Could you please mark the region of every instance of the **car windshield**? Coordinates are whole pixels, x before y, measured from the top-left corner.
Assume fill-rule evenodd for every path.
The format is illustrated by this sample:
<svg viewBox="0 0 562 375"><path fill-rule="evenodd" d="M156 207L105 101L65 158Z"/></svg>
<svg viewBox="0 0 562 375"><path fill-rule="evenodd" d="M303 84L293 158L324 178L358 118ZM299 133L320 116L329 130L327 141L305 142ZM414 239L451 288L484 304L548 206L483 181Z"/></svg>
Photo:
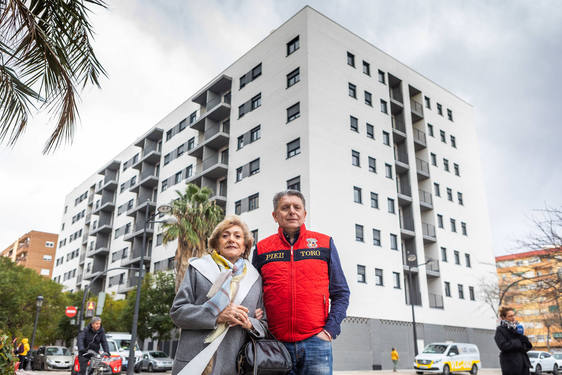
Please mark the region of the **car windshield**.
<svg viewBox="0 0 562 375"><path fill-rule="evenodd" d="M562 353L557 353L555 354L552 355L557 359L562 359Z"/></svg>
<svg viewBox="0 0 562 375"><path fill-rule="evenodd" d="M130 344L130 340L121 339L123 340L114 339L118 344L120 346L121 350L129 350ZM135 350L137 351L141 351L137 343L135 346Z"/></svg>
<svg viewBox="0 0 562 375"><path fill-rule="evenodd" d="M165 358L167 357L166 353L158 351L154 352L150 352L150 355L155 358Z"/></svg>
<svg viewBox="0 0 562 375"><path fill-rule="evenodd" d="M69 350L65 347L50 347L46 348L46 355L54 355L69 356L70 354Z"/></svg>
<svg viewBox="0 0 562 375"><path fill-rule="evenodd" d="M538 358L539 353L537 352L529 352L527 353L529 358Z"/></svg>
<svg viewBox="0 0 562 375"><path fill-rule="evenodd" d="M427 346L426 346L422 353L431 354L443 354L446 350L448 346L449 345L432 344Z"/></svg>
<svg viewBox="0 0 562 375"><path fill-rule="evenodd" d="M113 341L108 341L108 345L110 353L111 352L116 352L118 351L116 345Z"/></svg>

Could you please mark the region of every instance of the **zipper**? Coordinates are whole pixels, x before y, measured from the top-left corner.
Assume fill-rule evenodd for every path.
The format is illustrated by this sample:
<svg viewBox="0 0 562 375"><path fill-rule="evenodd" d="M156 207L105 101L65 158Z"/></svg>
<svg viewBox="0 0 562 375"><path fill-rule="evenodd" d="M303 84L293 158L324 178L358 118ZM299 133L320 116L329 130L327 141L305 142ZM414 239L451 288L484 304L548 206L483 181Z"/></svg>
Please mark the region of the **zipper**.
<svg viewBox="0 0 562 375"><path fill-rule="evenodd" d="M294 264L293 245L291 245L290 252L291 256L290 261L291 270L290 274L291 294L291 311L292 311L290 323L290 330L293 341L295 337L294 327L295 323L296 311L295 290L295 286Z"/></svg>

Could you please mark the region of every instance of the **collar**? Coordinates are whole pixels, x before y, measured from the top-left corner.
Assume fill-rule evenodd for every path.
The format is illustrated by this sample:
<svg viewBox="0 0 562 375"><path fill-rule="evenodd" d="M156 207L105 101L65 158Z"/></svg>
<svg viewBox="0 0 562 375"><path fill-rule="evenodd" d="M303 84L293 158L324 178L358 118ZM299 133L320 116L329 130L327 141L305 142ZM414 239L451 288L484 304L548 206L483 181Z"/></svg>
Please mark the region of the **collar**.
<svg viewBox="0 0 562 375"><path fill-rule="evenodd" d="M278 233L279 237L283 240L290 246L294 245L306 231L306 228L304 222L298 230L297 230L295 238L293 242L290 241L289 236L280 226L278 229Z"/></svg>

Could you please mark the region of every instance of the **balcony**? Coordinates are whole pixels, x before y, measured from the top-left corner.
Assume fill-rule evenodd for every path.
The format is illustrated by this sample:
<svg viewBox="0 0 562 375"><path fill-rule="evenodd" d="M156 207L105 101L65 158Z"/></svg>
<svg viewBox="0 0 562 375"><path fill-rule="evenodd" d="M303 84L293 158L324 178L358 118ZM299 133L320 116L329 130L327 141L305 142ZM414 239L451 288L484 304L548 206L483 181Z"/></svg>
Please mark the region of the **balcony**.
<svg viewBox="0 0 562 375"><path fill-rule="evenodd" d="M99 212L112 212L115 208L115 204L114 199L104 199L106 200L102 200L98 205L97 204L93 211L93 214L99 214Z"/></svg>
<svg viewBox="0 0 562 375"><path fill-rule="evenodd" d="M130 193L131 192L138 193L139 188L142 186L151 189L155 188L158 184L158 176L154 175L153 171L152 173L144 172L139 178L137 183L129 188Z"/></svg>
<svg viewBox="0 0 562 375"><path fill-rule="evenodd" d="M398 204L401 206L406 206L412 203L412 198L411 189L409 185L404 183L398 183L398 180L397 182L397 190Z"/></svg>
<svg viewBox="0 0 562 375"><path fill-rule="evenodd" d="M91 212L87 214L85 219L85 223L86 225L90 223L91 222L91 218L92 214Z"/></svg>
<svg viewBox="0 0 562 375"><path fill-rule="evenodd" d="M429 300L429 304L430 308L440 309L444 309L443 296L439 294L430 293L428 294Z"/></svg>
<svg viewBox="0 0 562 375"><path fill-rule="evenodd" d="M423 112L423 108L422 104L412 99L410 102L411 106L412 123L413 122L414 123L418 121L423 119L424 115Z"/></svg>
<svg viewBox="0 0 562 375"><path fill-rule="evenodd" d="M134 239L136 237L141 237L143 234L143 224L139 224L134 227L132 231L124 236L124 240L126 241L130 241ZM147 226L146 230L147 238L151 237L153 235L154 231L154 224L151 224Z"/></svg>
<svg viewBox="0 0 562 375"><path fill-rule="evenodd" d="M83 280L90 280L103 273L103 270L99 270L97 271L87 271L83 276Z"/></svg>
<svg viewBox="0 0 562 375"><path fill-rule="evenodd" d="M114 191L117 189L117 182L116 177L109 177L103 181L103 183L97 185L96 188L95 192L96 194L100 194L103 190Z"/></svg>
<svg viewBox="0 0 562 375"><path fill-rule="evenodd" d="M426 139L426 133L416 128L413 129L414 137L414 142L415 150L417 151L422 149L426 147L427 144Z"/></svg>
<svg viewBox="0 0 562 375"><path fill-rule="evenodd" d="M400 224L400 228L401 236L403 240L410 239L415 237L415 230L413 220L409 220L403 219L401 217Z"/></svg>
<svg viewBox="0 0 562 375"><path fill-rule="evenodd" d="M435 226L431 224L422 222L422 228L423 238L424 244L428 243L432 243L436 242L436 235Z"/></svg>
<svg viewBox="0 0 562 375"><path fill-rule="evenodd" d="M203 177L205 177L216 180L216 179L227 175L228 167L228 157L221 157L220 160L218 154L205 159L202 162L198 172L193 176L186 180L187 183L191 183Z"/></svg>
<svg viewBox="0 0 562 375"><path fill-rule="evenodd" d="M406 139L406 127L401 115L399 118L393 115L392 118L393 138L395 143L398 143Z"/></svg>
<svg viewBox="0 0 562 375"><path fill-rule="evenodd" d="M205 119L209 119L218 122L225 119L230 115L231 107L231 96L228 94L208 100L205 104L204 111L202 107L202 112L199 118L194 121L190 126L193 129L201 131L204 131L205 125Z"/></svg>
<svg viewBox="0 0 562 375"><path fill-rule="evenodd" d="M136 205L134 205L131 209L127 210L126 215L127 216L133 216L137 213L136 212L140 210L144 211L145 210L147 205L149 206L149 213L153 212L156 207L156 202L150 199L148 199L142 202L137 199Z"/></svg>
<svg viewBox="0 0 562 375"><path fill-rule="evenodd" d="M440 268L438 259L433 261L426 264L426 273L428 277L440 277Z"/></svg>
<svg viewBox="0 0 562 375"><path fill-rule="evenodd" d="M91 228L90 235L95 235L99 233L104 234L111 233L112 229L112 225L111 221L103 221L105 222L101 222L95 223L93 227Z"/></svg>
<svg viewBox="0 0 562 375"><path fill-rule="evenodd" d="M401 88L398 84L398 86L390 87L389 90L390 97L391 111L392 114L397 114L403 111L403 98L401 90Z"/></svg>
<svg viewBox="0 0 562 375"><path fill-rule="evenodd" d="M84 251L82 251L81 255L80 253L79 261L79 265L83 265L85 262L86 256L86 252Z"/></svg>
<svg viewBox="0 0 562 375"><path fill-rule="evenodd" d="M154 165L160 162L161 158L161 151L157 149L157 145L146 146L143 150L142 155L131 167L134 169L140 170L143 163L145 162Z"/></svg>
<svg viewBox="0 0 562 375"><path fill-rule="evenodd" d="M409 165L408 156L406 152L404 151L400 151L395 149L395 163L396 173L399 174L406 172L409 170Z"/></svg>
<svg viewBox="0 0 562 375"><path fill-rule="evenodd" d="M83 235L82 240L82 245L87 244L89 236L88 237L88 233L87 233Z"/></svg>
<svg viewBox="0 0 562 375"><path fill-rule="evenodd" d="M419 194L420 206L423 211L425 211L433 209L432 196L433 195L429 192L419 189Z"/></svg>
<svg viewBox="0 0 562 375"><path fill-rule="evenodd" d="M121 267L128 267L132 265L140 262L140 256L134 256L136 257L132 257L122 258L120 263ZM144 256L142 261L146 264L150 264L151 259L151 255L149 251L149 254Z"/></svg>
<svg viewBox="0 0 562 375"><path fill-rule="evenodd" d="M429 163L421 159L417 158L416 159L417 174L418 180L422 180L426 179L430 177L429 168Z"/></svg>
<svg viewBox="0 0 562 375"><path fill-rule="evenodd" d="M130 291L131 291L138 287L135 285L130 285L127 283L119 285L119 286L117 290L117 293L121 294L125 294Z"/></svg>

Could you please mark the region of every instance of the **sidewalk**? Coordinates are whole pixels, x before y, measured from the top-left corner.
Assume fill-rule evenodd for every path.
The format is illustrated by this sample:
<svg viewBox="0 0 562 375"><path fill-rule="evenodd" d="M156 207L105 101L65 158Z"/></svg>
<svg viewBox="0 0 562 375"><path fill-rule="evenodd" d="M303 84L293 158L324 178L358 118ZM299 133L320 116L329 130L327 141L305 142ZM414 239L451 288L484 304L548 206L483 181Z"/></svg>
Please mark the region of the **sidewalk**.
<svg viewBox="0 0 562 375"><path fill-rule="evenodd" d="M375 371L371 370L353 371L334 371L334 375L416 375L415 369L399 369L396 373L391 370L381 370ZM484 368L479 371L479 375L501 375L501 369L497 368L498 369L488 368ZM469 374L467 372L460 374Z"/></svg>

